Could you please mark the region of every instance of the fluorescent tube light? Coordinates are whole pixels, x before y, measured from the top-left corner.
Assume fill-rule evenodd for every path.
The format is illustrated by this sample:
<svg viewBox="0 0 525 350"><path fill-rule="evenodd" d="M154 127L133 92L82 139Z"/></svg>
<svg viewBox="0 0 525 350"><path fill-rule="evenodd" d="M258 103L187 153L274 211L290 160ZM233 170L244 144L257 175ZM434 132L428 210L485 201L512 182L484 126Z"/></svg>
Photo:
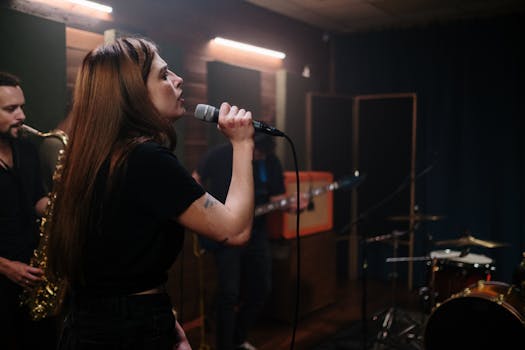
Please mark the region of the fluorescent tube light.
<svg viewBox="0 0 525 350"><path fill-rule="evenodd" d="M251 45L219 37L212 39L215 43L226 46L236 48L242 50L256 53L276 58L283 59L286 57L285 53L264 48Z"/></svg>
<svg viewBox="0 0 525 350"><path fill-rule="evenodd" d="M83 6L100 11L107 13L111 13L113 11L112 7L97 3L92 1L82 0L68 0L69 2L77 4Z"/></svg>

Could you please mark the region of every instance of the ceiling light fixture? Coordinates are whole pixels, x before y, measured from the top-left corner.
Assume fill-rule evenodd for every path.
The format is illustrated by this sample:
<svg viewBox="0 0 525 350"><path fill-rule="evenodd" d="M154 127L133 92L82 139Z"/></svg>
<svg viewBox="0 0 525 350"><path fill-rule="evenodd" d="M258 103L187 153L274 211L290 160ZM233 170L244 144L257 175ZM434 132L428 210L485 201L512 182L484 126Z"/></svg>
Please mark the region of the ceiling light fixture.
<svg viewBox="0 0 525 350"><path fill-rule="evenodd" d="M226 46L236 48L242 50L256 53L276 58L283 59L287 56L285 53L264 48L251 45L227 39L221 37L217 37L213 39L215 43Z"/></svg>
<svg viewBox="0 0 525 350"><path fill-rule="evenodd" d="M111 13L113 11L112 7L97 3L92 1L82 0L68 0L69 2L77 4L83 6L100 11L107 13Z"/></svg>

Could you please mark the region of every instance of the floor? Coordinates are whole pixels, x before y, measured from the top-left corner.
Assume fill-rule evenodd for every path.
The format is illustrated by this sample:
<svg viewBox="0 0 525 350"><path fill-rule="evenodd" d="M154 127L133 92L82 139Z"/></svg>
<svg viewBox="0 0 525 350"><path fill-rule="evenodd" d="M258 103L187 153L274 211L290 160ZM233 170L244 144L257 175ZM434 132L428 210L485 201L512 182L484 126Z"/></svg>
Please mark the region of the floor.
<svg viewBox="0 0 525 350"><path fill-rule="evenodd" d="M401 347L388 347L383 344L405 343L411 339L416 339L410 349L422 349L422 342L421 338L424 328L425 313L423 309L423 298L418 295L418 291L412 292L407 291L405 286L397 286L393 298L392 283L368 281L364 287L360 280L338 284L336 291L335 302L300 317L295 326L292 321L274 320L269 314L262 318L251 335L250 340L259 350L302 349L350 349L350 346L340 345L322 345L339 334L346 337L345 330L353 329L351 333L353 343L360 349L373 349L400 349ZM208 331L203 334L199 329L194 329L187 333L194 350L201 350L213 349L213 327L208 327ZM381 333L377 332L383 324L387 332ZM363 318L367 321L365 329L361 327ZM366 316L362 312L364 304ZM293 314L289 320L294 319Z"/></svg>

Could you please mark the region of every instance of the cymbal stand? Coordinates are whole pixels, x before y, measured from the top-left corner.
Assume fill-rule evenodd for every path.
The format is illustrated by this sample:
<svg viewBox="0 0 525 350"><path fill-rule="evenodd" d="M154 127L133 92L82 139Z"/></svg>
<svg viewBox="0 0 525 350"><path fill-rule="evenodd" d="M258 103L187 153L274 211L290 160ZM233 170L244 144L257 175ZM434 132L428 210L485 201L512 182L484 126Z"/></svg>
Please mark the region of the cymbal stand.
<svg viewBox="0 0 525 350"><path fill-rule="evenodd" d="M376 314L373 318L374 321L379 321L381 318L381 314L383 314L381 324L376 336L376 341L373 348L374 350L391 349L389 346L399 346L413 340L417 340L417 334L420 323L414 319L405 311L398 308L397 303L397 262L402 261L414 261L414 259L398 258L397 251L399 244L397 236L394 236L393 245L393 257L386 260L386 262L392 262L393 266L392 270L391 305L387 310Z"/></svg>
<svg viewBox="0 0 525 350"><path fill-rule="evenodd" d="M397 279L397 260L392 264L391 281L391 305L383 317L383 322L381 323L381 327L376 336L377 340L381 342L385 341L389 337L391 328L396 316L396 301ZM397 257L397 252L399 245L398 239L396 236L393 240L393 258L396 259Z"/></svg>
<svg viewBox="0 0 525 350"><path fill-rule="evenodd" d="M366 245L370 243L392 240L393 244L393 252L394 258L390 258L394 263L391 275L392 280L391 293L391 305L388 309L378 313L373 316L372 319L375 323L381 320L380 328L376 335L372 345L375 350L381 349L388 343L395 343L397 339L401 339L400 337L406 336L409 337L409 333L416 327L416 323L407 316L402 314L396 307L397 295L397 281L398 277L397 266L397 253L399 245L399 237L408 233L408 231L398 231L396 230L391 233L368 238L363 241L366 251ZM410 325L395 335L398 338L393 338L394 326L397 320L402 318L405 319L410 319ZM363 344L366 344L366 335L364 335ZM362 324L366 325L366 319L364 319ZM367 295L365 289L363 295ZM366 267L366 259L364 264Z"/></svg>
<svg viewBox="0 0 525 350"><path fill-rule="evenodd" d="M361 316L362 330L362 348L365 350L368 348L368 337L367 314L367 277L368 263L367 258L368 244L372 243L379 242L406 234L408 231L393 231L392 233L366 238L361 240L363 261L361 266L362 272L361 280L362 284Z"/></svg>
<svg viewBox="0 0 525 350"><path fill-rule="evenodd" d="M397 278L397 262L394 262L391 274L391 306L385 311L383 311L382 321L379 329L376 336L376 343L374 343L374 349L380 349L382 345L386 343L390 336L393 324L396 320L396 300ZM397 258L397 252L399 244L397 236L393 240L393 259ZM374 315L372 319L375 321L379 321L381 313Z"/></svg>

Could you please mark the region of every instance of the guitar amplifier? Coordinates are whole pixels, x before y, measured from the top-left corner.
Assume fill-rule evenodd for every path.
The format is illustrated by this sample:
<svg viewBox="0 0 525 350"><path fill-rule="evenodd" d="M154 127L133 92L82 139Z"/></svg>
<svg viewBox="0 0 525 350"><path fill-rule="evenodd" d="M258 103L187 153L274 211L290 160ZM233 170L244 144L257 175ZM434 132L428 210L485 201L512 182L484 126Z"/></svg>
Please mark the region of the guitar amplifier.
<svg viewBox="0 0 525 350"><path fill-rule="evenodd" d="M333 174L329 172L311 171L299 171L300 193L311 193L310 204L300 215L300 220L299 235L303 236L331 230L333 227L333 192L329 187L333 182ZM267 224L269 237L273 239L292 239L296 238L296 215L280 210L267 213ZM286 171L284 175L287 196L295 196L296 192L296 172Z"/></svg>

